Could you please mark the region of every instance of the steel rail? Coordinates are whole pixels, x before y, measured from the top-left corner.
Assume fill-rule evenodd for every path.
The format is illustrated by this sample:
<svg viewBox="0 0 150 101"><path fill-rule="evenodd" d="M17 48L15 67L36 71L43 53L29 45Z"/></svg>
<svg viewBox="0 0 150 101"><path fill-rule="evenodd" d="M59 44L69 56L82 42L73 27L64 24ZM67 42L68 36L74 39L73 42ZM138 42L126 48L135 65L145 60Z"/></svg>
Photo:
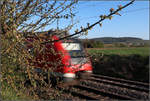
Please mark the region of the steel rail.
<svg viewBox="0 0 150 101"><path fill-rule="evenodd" d="M125 87L126 88L135 90L139 91L143 91L148 93L149 91L149 89L144 87L140 87L136 85L133 85L120 82L111 80L107 80L103 79L90 77L89 79L88 77L88 80L95 81L100 83L104 83L114 85L121 87Z"/></svg>
<svg viewBox="0 0 150 101"><path fill-rule="evenodd" d="M145 87L149 89L150 84L136 81L127 80L119 78L111 77L102 75L92 74L91 75L92 77L105 79L110 80L116 81L124 83L133 84L131 85L141 86Z"/></svg>

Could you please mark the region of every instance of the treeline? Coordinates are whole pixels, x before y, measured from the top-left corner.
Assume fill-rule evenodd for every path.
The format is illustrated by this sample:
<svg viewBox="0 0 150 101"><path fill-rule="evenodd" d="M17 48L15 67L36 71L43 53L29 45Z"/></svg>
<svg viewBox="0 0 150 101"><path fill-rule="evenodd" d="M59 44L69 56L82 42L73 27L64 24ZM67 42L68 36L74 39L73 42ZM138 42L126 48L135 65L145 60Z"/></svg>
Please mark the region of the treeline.
<svg viewBox="0 0 150 101"><path fill-rule="evenodd" d="M112 37L104 37L100 38L94 38L90 40L100 41L106 44L109 44L121 42L130 43L139 42L143 42L144 40L140 38L130 37L118 37L120 38Z"/></svg>
<svg viewBox="0 0 150 101"><path fill-rule="evenodd" d="M90 40L82 40L83 46L86 48L103 48L104 47L104 43L100 41Z"/></svg>
<svg viewBox="0 0 150 101"><path fill-rule="evenodd" d="M97 48L112 47L149 47L150 45L149 40L143 40L139 38L125 37L118 38L108 37L104 37L106 38L102 38L86 39L81 39L81 41L82 41L85 48Z"/></svg>

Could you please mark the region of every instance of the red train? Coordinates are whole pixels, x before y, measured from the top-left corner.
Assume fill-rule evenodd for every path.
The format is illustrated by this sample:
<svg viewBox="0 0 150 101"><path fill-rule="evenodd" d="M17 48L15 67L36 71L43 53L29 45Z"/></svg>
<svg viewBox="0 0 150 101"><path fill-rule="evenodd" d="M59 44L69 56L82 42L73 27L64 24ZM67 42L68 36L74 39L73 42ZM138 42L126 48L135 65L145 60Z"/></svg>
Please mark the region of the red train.
<svg viewBox="0 0 150 101"><path fill-rule="evenodd" d="M53 69L54 73L52 74L63 77L65 79L72 79L76 77L76 73L79 72L85 72L92 73L92 65L90 60L87 56L87 54L80 40L79 39L71 38L67 38L69 39L62 40L55 42L51 43L41 44L40 47L44 47L43 48L42 52L37 52L36 51L35 60L31 62L33 66L34 63L35 70L38 72L39 72L43 69L47 69L49 68ZM26 38L28 39L26 40L28 44L27 43L28 50L32 53L34 52L32 52L34 48L30 43L33 42L33 39L36 40L42 39L42 37L39 38L31 37L31 36ZM55 35L52 35L51 38L53 40L59 40L59 37ZM43 37L44 38L48 39L48 37Z"/></svg>

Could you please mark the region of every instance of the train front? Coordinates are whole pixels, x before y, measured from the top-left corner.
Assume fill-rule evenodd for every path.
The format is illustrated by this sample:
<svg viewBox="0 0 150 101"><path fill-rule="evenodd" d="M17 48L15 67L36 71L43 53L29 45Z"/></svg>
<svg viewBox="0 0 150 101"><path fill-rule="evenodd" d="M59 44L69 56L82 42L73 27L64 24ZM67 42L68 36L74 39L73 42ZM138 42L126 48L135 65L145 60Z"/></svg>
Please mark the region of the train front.
<svg viewBox="0 0 150 101"><path fill-rule="evenodd" d="M63 48L66 50L66 54L70 53L69 54L70 58L69 62L69 66L65 66L63 69L64 76L63 74L63 76L67 78L75 78L77 72L85 72L92 73L92 67L91 62L85 51L85 50L81 42L77 39L68 39L62 43Z"/></svg>

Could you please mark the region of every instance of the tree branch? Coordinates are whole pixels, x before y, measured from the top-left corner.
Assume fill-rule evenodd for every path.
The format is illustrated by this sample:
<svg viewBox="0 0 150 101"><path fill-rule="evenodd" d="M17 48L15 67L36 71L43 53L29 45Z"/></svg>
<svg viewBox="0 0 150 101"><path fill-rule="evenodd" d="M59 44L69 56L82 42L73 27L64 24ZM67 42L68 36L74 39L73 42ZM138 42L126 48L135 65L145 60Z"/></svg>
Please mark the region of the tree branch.
<svg viewBox="0 0 150 101"><path fill-rule="evenodd" d="M101 22L106 19L106 17L109 17L115 14L121 10L132 4L135 0L132 0L132 1L128 3L120 8L119 8L113 12L112 12L109 14L104 18L101 19L95 23L86 28L80 30L80 31L73 33L75 34L70 35L60 38L58 39L60 40L47 41L40 44L43 44L55 42L59 42L57 41L63 40L70 37L77 35L90 29Z"/></svg>

